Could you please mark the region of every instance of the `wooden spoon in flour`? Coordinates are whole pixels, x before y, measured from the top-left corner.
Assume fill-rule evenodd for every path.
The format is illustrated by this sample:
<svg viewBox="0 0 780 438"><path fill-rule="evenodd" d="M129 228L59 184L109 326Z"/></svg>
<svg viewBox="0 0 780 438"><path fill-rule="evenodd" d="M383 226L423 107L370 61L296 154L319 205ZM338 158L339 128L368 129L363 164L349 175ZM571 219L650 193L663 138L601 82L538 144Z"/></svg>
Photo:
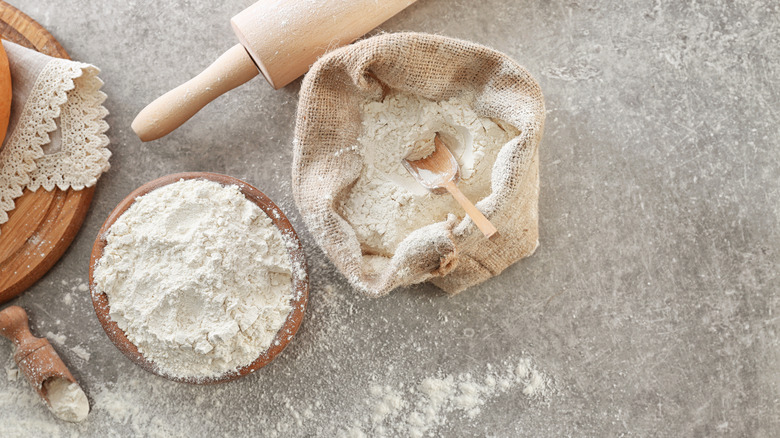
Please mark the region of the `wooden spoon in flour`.
<svg viewBox="0 0 780 438"><path fill-rule="evenodd" d="M434 139L435 148L428 156L413 160L404 159L401 164L425 187L435 193L438 189L445 189L454 197L485 236L490 238L497 234L497 230L492 224L466 197L457 187L457 182L459 178L459 166L448 147L437 133Z"/></svg>
<svg viewBox="0 0 780 438"><path fill-rule="evenodd" d="M55 416L63 420L71 422L80 422L86 419L89 409L89 401L75 379L47 339L34 337L29 329L27 312L19 306L9 306L0 312L0 334L14 342L16 349L14 355L14 359L19 369L24 375Z"/></svg>

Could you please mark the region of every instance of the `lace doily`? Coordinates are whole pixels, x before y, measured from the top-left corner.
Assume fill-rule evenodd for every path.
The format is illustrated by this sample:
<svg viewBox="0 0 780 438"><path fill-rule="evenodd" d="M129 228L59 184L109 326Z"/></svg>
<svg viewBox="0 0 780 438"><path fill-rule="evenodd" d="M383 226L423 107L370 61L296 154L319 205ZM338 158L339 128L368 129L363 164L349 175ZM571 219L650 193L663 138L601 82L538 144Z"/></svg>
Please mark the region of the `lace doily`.
<svg viewBox="0 0 780 438"><path fill-rule="evenodd" d="M103 120L109 112L101 105L107 97L100 89L104 83L98 77L99 69L91 65L54 58L46 65L37 77L14 130L8 133L5 146L0 152L0 224L7 222L9 213L14 207L16 198L22 195L24 187L34 191L40 188L50 191L56 187L63 190L73 188L78 190L94 185L100 175L108 169L110 152L107 148L109 140L105 134L109 125ZM60 142L51 142L51 136L58 136Z"/></svg>

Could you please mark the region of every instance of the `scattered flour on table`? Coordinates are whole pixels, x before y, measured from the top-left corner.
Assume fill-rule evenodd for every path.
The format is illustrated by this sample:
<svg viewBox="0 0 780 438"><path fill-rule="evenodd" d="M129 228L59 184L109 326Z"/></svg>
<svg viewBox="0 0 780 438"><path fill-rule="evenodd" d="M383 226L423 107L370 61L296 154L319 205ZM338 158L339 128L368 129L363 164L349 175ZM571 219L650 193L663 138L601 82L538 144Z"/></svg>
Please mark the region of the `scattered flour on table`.
<svg viewBox="0 0 780 438"><path fill-rule="evenodd" d="M61 280L61 286L69 286L70 290L69 292L64 292L61 296L62 303L69 307L73 305L74 301L74 297L78 296L82 293L89 291L89 287L88 282L81 278L77 278L69 280Z"/></svg>
<svg viewBox="0 0 780 438"><path fill-rule="evenodd" d="M17 380L19 376L19 369L14 366L12 367L10 366L5 368L6 373L6 377L9 382L13 382Z"/></svg>
<svg viewBox="0 0 780 438"><path fill-rule="evenodd" d="M391 436L405 436L416 438L427 436L445 424L449 414L453 412L464 414L470 419L475 419L481 414L482 408L492 399L503 393L520 390L528 398L543 398L549 394L549 380L544 374L532 367L530 359L525 358L515 361L506 359L499 368L489 364L478 375L471 372L457 375L443 375L428 377L417 383L401 383L397 389L390 386L371 385L367 399L364 402L368 408L368 413L355 419L352 425L338 432L340 437Z"/></svg>
<svg viewBox="0 0 780 438"><path fill-rule="evenodd" d="M145 356L167 375L186 378L205 378L223 375L251 363L268 348L292 309L291 265L282 234L263 211L243 195L238 188L204 180L183 180L155 190L139 198L110 228L105 249L94 270L94 277L97 288L108 295L111 317Z"/></svg>
<svg viewBox="0 0 780 438"><path fill-rule="evenodd" d="M7 380L0 379L0 410L4 415L0 437L46 436L51 437L107 436L185 437L196 436L242 436L255 432L265 437L316 436L388 436L447 436L455 427L466 435L480 435L481 425L495 416L496 409L511 400L518 430L525 430L527 420L548 415L544 409L555 392L552 378L522 353L493 358L490 363L461 364L444 362L437 368L422 367L419 361L446 345L421 347L411 338L408 343L397 336L372 340L359 346L367 325L388 325L385 315L365 315L365 309L378 301L346 292L347 286L315 284L303 329L282 356L272 365L253 375L225 385L184 385L155 377L130 363L117 352L109 370L96 371L93 367L76 367L82 386L88 393L92 409L83 423L67 423L57 420L48 410L13 364L11 343L0 343L0 368L5 366ZM440 314L429 319L427 328L418 334L423 338L457 336L463 329L455 315ZM339 277L330 265L320 271L315 260L312 278Z"/></svg>
<svg viewBox="0 0 780 438"><path fill-rule="evenodd" d="M395 93L385 97L383 101L368 100L362 103L363 128L355 150L362 154L364 163L361 173L348 195L338 203L337 210L353 227L364 252L368 254L391 257L404 239L412 232L424 226L445 220L450 212L462 217L466 215L450 195L433 194L419 184L403 166L402 159L421 159L433 151L433 139L437 131L449 146L460 165L460 180L458 186L469 199L476 203L490 193L492 167L502 146L520 133L517 129L503 122L479 116L473 109L474 97L468 94L437 102L409 94Z"/></svg>
<svg viewBox="0 0 780 438"><path fill-rule="evenodd" d="M52 343L59 346L66 347L65 343L67 339L66 335L59 333L54 333L50 331L46 331L46 338ZM89 362L91 355L82 345L77 345L69 349L78 357L84 361Z"/></svg>
<svg viewBox="0 0 780 438"><path fill-rule="evenodd" d="M75 353L79 358L85 361L89 361L91 354L83 347L79 345L76 346L71 348L71 351Z"/></svg>
<svg viewBox="0 0 780 438"><path fill-rule="evenodd" d="M63 346L67 338L65 335L58 333L54 333L50 331L49 330L46 334L46 338L55 343L58 345Z"/></svg>
<svg viewBox="0 0 780 438"><path fill-rule="evenodd" d="M76 424L66 424L54 417L52 412L47 408L42 400L25 379L14 366L6 365L6 371L9 378L5 383L0 382L0 412L2 412L2 419L0 423L0 435L4 437L19 438L34 436L59 437L74 437L78 436ZM10 370L14 371L12 379ZM9 363L14 363L9 357ZM68 429L73 431L64 432Z"/></svg>

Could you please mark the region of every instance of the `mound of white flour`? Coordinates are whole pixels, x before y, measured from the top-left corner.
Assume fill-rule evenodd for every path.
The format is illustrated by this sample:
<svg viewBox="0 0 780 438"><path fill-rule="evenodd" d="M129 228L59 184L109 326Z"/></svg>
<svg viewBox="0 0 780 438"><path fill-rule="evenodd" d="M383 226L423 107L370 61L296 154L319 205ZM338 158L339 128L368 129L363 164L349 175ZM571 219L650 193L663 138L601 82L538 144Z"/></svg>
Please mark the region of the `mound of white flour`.
<svg viewBox="0 0 780 438"><path fill-rule="evenodd" d="M154 363L162 373L173 377L192 378L216 377L251 363L269 347L291 310L291 266L281 233L263 211L243 195L236 186L225 186L206 180L183 180L155 190L139 198L110 228L105 249L94 270L94 278L97 289L107 294L112 318L146 358Z"/></svg>
<svg viewBox="0 0 780 438"><path fill-rule="evenodd" d="M438 131L449 147L460 165L459 189L474 203L490 194L491 170L501 147L520 132L506 123L479 116L473 109L473 96L466 94L444 101L436 102L412 95L395 93L387 96L381 101L366 100L362 105L363 129L356 148L364 157L363 169L348 196L341 200L337 210L352 226L365 254L391 257L401 242L412 232L424 226L445 220L450 212L462 218L466 213L449 194L433 194L419 184L402 165L403 158L418 159L432 152L432 139Z"/></svg>
<svg viewBox="0 0 780 438"><path fill-rule="evenodd" d="M62 378L54 378L45 382L46 395L49 402L49 408L57 417L65 421L74 422L80 422L86 419L89 412L89 403L85 394L78 384L74 383Z"/></svg>

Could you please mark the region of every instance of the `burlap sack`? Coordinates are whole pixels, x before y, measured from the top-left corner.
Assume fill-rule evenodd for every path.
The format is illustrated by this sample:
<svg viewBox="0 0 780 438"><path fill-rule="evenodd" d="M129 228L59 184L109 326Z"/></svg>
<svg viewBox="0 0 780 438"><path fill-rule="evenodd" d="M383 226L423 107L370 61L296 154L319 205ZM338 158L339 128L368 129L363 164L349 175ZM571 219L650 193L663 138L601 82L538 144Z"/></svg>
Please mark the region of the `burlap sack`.
<svg viewBox="0 0 780 438"><path fill-rule="evenodd" d="M416 33L381 34L331 52L317 61L303 80L295 128L293 174L293 194L306 224L319 245L354 287L371 296L384 295L396 287L429 281L447 292L454 294L497 275L510 265L533 252L538 245L538 147L542 134L545 111L540 87L527 71L507 56L478 44L440 36ZM404 240L392 258L364 257L353 229L336 211L336 202L348 194L351 186L360 174L364 161L359 153L343 153L356 143L362 127L359 103L367 97L381 98L384 87L438 101L448 99L467 90L476 94L475 111L482 116L503 120L519 129L521 134L503 146L492 169L491 181L492 193L475 204L500 231L499 237L487 241L464 212L454 212L465 218L446 220L415 231Z"/></svg>

